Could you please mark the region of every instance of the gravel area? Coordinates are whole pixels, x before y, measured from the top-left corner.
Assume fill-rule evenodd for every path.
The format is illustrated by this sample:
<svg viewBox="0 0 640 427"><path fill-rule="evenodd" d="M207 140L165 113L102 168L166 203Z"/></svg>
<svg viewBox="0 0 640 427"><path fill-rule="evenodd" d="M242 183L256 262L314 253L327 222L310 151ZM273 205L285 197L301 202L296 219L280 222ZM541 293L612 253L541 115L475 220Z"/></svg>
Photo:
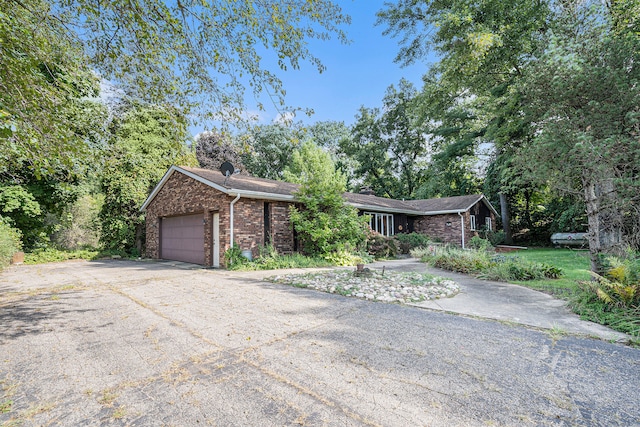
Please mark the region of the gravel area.
<svg viewBox="0 0 640 427"><path fill-rule="evenodd" d="M383 302L412 303L450 297L456 295L459 291L459 285L452 280L423 273L413 272L402 272L374 270L367 270L363 273L357 273L352 270L333 270L327 272L300 274L292 274L273 276L267 279L275 283L284 284L364 299Z"/></svg>

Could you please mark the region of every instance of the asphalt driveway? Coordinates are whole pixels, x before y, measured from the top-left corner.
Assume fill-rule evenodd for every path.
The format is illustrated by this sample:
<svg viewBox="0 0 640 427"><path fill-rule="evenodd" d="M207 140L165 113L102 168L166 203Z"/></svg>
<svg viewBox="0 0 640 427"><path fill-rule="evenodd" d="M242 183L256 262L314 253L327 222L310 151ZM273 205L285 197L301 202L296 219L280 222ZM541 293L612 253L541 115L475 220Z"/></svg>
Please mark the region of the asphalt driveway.
<svg viewBox="0 0 640 427"><path fill-rule="evenodd" d="M640 425L637 386L640 382L640 350L605 341L517 326L393 304L377 303L263 282L254 276L223 271L182 269L168 264L121 261L102 261L14 267L0 274L0 386L0 422L10 425L220 425L224 426L307 425L463 426L510 425Z"/></svg>

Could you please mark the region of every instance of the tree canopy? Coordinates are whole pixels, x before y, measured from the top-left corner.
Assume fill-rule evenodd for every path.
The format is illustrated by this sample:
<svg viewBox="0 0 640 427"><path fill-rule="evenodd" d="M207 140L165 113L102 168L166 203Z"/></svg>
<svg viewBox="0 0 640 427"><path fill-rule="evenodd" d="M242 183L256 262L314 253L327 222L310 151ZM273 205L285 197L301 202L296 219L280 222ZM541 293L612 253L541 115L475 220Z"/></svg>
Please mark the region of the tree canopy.
<svg viewBox="0 0 640 427"><path fill-rule="evenodd" d="M263 93L278 106L284 106L285 90L276 70L300 67L302 62L311 62L320 73L325 68L308 47L309 40L335 38L347 42L342 26L350 20L331 0L231 0L166 2L162 0L119 2L16 0L0 0L0 55L0 140L5 148L0 155L0 172L10 164L27 159L38 177L57 168L57 163L72 164L74 156L87 150L86 139L75 133L74 119L84 99L98 95L98 79L108 79L126 96L144 103L181 109L185 117L198 117L232 122L243 118L245 89L250 88L257 100Z"/></svg>

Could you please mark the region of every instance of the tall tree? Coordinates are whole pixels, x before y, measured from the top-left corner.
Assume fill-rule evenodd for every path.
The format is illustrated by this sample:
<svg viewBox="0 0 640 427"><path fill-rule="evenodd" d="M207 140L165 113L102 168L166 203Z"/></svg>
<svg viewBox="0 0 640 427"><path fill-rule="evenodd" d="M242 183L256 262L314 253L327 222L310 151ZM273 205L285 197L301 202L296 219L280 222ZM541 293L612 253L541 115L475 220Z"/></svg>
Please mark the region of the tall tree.
<svg viewBox="0 0 640 427"><path fill-rule="evenodd" d="M425 136L424 122L419 121L414 104L417 92L411 83L402 79L397 88L393 85L389 87L383 100L383 109L369 109L362 107L352 132L352 139L344 141L341 148L343 152L355 159L357 163L355 173L363 176L364 183L370 186L380 196L395 198L412 198L422 182L421 170L424 166L428 152Z"/></svg>
<svg viewBox="0 0 640 427"><path fill-rule="evenodd" d="M100 213L102 228L101 240L107 249L141 253L144 239L144 214L140 211L140 207L150 192L171 165L176 164L191 166L198 164L193 153L186 153L186 127L184 119L162 108L145 106L134 106L112 124L112 138L104 154L104 169L101 179L102 188L105 195L104 203Z"/></svg>
<svg viewBox="0 0 640 427"><path fill-rule="evenodd" d="M498 144L498 155L510 157L501 173L513 173L514 166L524 178L582 196L588 218L593 270L599 271L599 253L618 250L623 236L628 243L634 234L625 229L625 224L637 224L637 203L635 199L638 166L636 117L637 113L638 13L637 3L632 0L605 4L595 1L580 2L504 0L475 3L459 0L447 2L429 2L425 0L402 0L379 14L381 21L390 25L386 33L404 36L399 59L409 62L417 60L432 47L442 55L435 69L444 81L464 90L482 102L489 124L486 135Z"/></svg>
<svg viewBox="0 0 640 427"><path fill-rule="evenodd" d="M530 171L534 177L548 181L565 192L581 194L585 204L589 226L589 241L592 257L592 269L599 272L601 268L599 253L604 252L621 252L630 241L638 232L637 207L639 203L640 149L638 145L640 110L640 90L637 83L640 79L640 34L631 31L615 32L614 17L606 7L598 4L568 5L561 11L548 35L548 46L541 54L537 62L529 68L524 86L528 101L528 110L537 124L536 136L522 151L522 155L538 160ZM625 230L625 224L631 224L633 228Z"/></svg>
<svg viewBox="0 0 640 427"><path fill-rule="evenodd" d="M325 68L309 48L309 40L335 37L346 42L342 27L350 20L331 0L231 0L166 2L162 0L97 2L88 0L0 0L0 55L0 137L3 144L15 149L10 159L3 158L6 151L2 149L0 168L14 157L28 158L35 173L57 169L55 163L82 147L71 131L73 122L64 111L77 92L86 97L93 89L94 71L134 98L150 104L178 106L186 115L196 112L201 117L230 121L242 118L245 87L250 87L257 99L265 93L279 106L284 105L284 88L277 74L268 64L275 60L281 70L300 68L302 62L309 62L320 72Z"/></svg>
<svg viewBox="0 0 640 427"><path fill-rule="evenodd" d="M246 173L245 167L243 166L239 147L234 144L231 137L224 132L217 132L207 131L197 136L195 143L195 152L200 167L215 170L219 170L220 166L225 162L231 162L238 171Z"/></svg>
<svg viewBox="0 0 640 427"><path fill-rule="evenodd" d="M97 78L86 64L86 57L80 43L69 35L66 26L57 19L41 19L52 11L49 2L38 0L26 0L19 2L0 0L0 58L0 147L0 173L10 174L28 167L37 178L57 174L62 170L72 170L76 165L78 159L89 152L86 136L77 132L77 123L85 121L93 115L84 113L90 98L98 95ZM90 127L101 129L101 123Z"/></svg>
<svg viewBox="0 0 640 427"><path fill-rule="evenodd" d="M290 126L286 126L277 124L255 126L248 132L237 137L236 145L238 145L242 151L242 160L249 174L262 178L275 179L282 179L284 170L289 163L293 152L301 144L300 135L297 129Z"/></svg>

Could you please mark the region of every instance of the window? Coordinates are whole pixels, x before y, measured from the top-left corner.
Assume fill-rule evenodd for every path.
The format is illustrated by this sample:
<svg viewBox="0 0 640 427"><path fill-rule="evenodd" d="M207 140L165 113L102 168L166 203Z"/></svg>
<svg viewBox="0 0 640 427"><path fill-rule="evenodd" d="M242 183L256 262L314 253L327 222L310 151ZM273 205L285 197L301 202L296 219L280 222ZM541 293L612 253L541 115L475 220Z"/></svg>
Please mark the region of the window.
<svg viewBox="0 0 640 427"><path fill-rule="evenodd" d="M485 217L485 226L486 230L491 231L492 229L492 222L491 217Z"/></svg>
<svg viewBox="0 0 640 427"><path fill-rule="evenodd" d="M394 219L392 214L385 214L370 212L363 213L370 216L370 220L369 224L371 229L379 233L384 236L390 236L394 235Z"/></svg>
<svg viewBox="0 0 640 427"><path fill-rule="evenodd" d="M476 216L474 215L470 215L470 229L473 231L477 230L476 229Z"/></svg>

